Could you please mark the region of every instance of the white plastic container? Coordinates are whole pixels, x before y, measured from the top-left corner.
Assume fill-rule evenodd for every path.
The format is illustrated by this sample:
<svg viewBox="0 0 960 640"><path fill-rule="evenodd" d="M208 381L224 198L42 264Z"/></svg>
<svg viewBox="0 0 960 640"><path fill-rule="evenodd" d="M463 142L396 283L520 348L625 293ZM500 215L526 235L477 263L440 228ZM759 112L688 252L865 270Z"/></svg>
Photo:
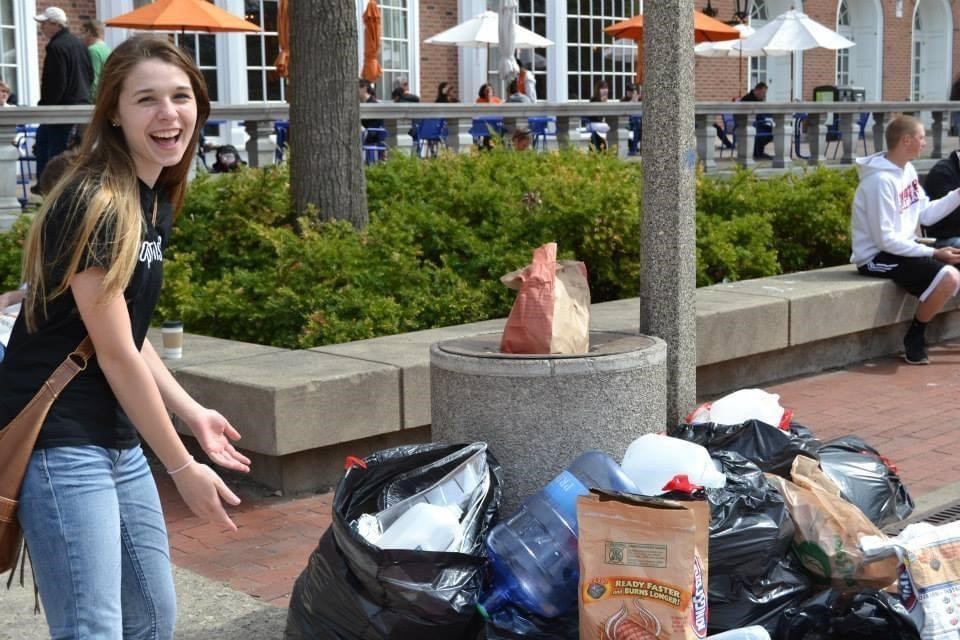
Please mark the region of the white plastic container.
<svg viewBox="0 0 960 640"><path fill-rule="evenodd" d="M780 395L769 393L760 389L741 389L714 401L710 408L710 420L716 424L733 425L741 424L751 419L755 419L778 428L785 412L779 401Z"/></svg>
<svg viewBox="0 0 960 640"><path fill-rule="evenodd" d="M764 627L757 625L746 627L739 629L734 629L718 634L708 636L706 640L770 640L770 636Z"/></svg>
<svg viewBox="0 0 960 640"><path fill-rule="evenodd" d="M706 449L698 444L660 434L646 434L636 439L628 448L621 464L621 468L637 486L640 494L654 496L662 494L664 485L678 475L685 475L692 484L714 488L725 486L726 477L715 466Z"/></svg>
<svg viewBox="0 0 960 640"><path fill-rule="evenodd" d="M457 505L438 505L422 502L413 505L389 526L374 543L382 549L404 549L430 551L446 551L459 541L463 534L460 522L461 510Z"/></svg>

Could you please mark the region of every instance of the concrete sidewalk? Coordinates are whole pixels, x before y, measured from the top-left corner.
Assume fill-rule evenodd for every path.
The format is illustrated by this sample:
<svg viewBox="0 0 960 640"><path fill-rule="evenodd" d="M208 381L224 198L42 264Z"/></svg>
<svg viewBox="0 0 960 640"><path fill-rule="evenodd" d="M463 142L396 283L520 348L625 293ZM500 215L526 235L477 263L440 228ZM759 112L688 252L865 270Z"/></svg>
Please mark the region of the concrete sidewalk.
<svg viewBox="0 0 960 640"><path fill-rule="evenodd" d="M180 501L165 473L156 475L165 507L180 606L177 637L192 640L260 640L281 639L292 585L330 521L331 493L293 498L263 496L242 485L237 488L245 502L233 513L240 530L232 535L200 522ZM855 433L897 464L901 477L917 503L917 512L960 498L960 442L955 427L960 395L960 341L941 344L931 350L932 365L915 367L891 357L766 387L781 396L781 404L794 410L795 420L811 429L822 440ZM34 617L32 589L1 593L0 640L32 640L47 637L42 617Z"/></svg>

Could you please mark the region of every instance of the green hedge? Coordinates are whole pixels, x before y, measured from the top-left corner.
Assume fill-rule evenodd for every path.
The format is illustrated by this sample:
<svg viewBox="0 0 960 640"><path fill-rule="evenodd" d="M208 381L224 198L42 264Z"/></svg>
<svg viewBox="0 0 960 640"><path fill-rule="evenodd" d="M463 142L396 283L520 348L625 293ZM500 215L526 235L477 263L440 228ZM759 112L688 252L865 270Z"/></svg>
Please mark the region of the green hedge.
<svg viewBox="0 0 960 640"><path fill-rule="evenodd" d="M165 257L166 281L157 319L179 317L192 332L296 349L506 316L516 295L498 281L502 274L527 265L534 247L556 240L563 257L584 260L595 302L637 296L640 271L640 166L608 155L567 151L549 154L515 153L499 150L420 161L400 155L367 170L371 225L361 233L344 223L314 224L292 212L285 166L196 178ZM752 172L740 171L728 180L699 175L697 193L697 282L701 285L844 263L847 257L850 202L856 185L855 172L819 168L800 175L759 179ZM19 223L14 234L0 234L0 275L7 287L16 285L24 223Z"/></svg>

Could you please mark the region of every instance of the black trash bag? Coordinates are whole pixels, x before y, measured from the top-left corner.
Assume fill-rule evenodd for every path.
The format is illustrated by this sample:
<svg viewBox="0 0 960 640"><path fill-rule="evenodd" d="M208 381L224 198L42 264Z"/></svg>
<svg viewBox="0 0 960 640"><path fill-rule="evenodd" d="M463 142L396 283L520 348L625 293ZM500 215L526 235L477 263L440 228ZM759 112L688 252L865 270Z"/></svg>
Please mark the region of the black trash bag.
<svg viewBox="0 0 960 640"><path fill-rule="evenodd" d="M389 638L410 638L416 640L440 640L475 637L483 625L476 609L485 561L484 540L496 518L501 499L501 468L488 449L485 454L491 483L481 505L481 515L466 536L472 545L463 553L376 548L351 529L350 523L363 513L374 513L435 483L477 451L474 445L425 444L404 446L377 452L364 459L367 468L353 467L338 484L333 500L331 525L296 582L289 607L285 639L382 640Z"/></svg>
<svg viewBox="0 0 960 640"><path fill-rule="evenodd" d="M913 512L914 502L894 469L877 451L856 436L846 436L825 442L819 451L821 468L839 487L844 498L858 507L879 528L904 520Z"/></svg>
<svg viewBox="0 0 960 640"><path fill-rule="evenodd" d="M785 611L776 635L772 636L776 640L919 640L920 635L909 615L896 595L873 589L867 589L854 593L831 589L820 593L797 606Z"/></svg>
<svg viewBox="0 0 960 640"><path fill-rule="evenodd" d="M814 591L813 583L791 551L779 560L768 573L759 578L744 578L733 575L713 575L713 558L711 549L708 601L709 605L708 632L712 634L753 625L761 625L772 635L776 633L779 622L785 611L807 599Z"/></svg>
<svg viewBox="0 0 960 640"><path fill-rule="evenodd" d="M491 640L577 640L579 636L579 607L574 607L557 618L544 618L508 603L493 613L491 618L485 622L485 634L480 637Z"/></svg>
<svg viewBox="0 0 960 640"><path fill-rule="evenodd" d="M804 426L792 424L789 432L771 426L757 420L750 420L738 425L725 425L713 423L687 424L679 424L669 430L668 435L697 443L705 447L711 453L726 450L738 453L758 466L763 471L789 478L790 468L794 459L798 454L817 459L817 451L821 445Z"/></svg>
<svg viewBox="0 0 960 640"><path fill-rule="evenodd" d="M721 488L709 488L705 490L711 513L709 541L709 577L731 576L741 579L759 578L767 574L788 551L793 540L795 529L783 497L764 476L758 467L737 453L729 451L717 451L711 455L726 476L726 485Z"/></svg>

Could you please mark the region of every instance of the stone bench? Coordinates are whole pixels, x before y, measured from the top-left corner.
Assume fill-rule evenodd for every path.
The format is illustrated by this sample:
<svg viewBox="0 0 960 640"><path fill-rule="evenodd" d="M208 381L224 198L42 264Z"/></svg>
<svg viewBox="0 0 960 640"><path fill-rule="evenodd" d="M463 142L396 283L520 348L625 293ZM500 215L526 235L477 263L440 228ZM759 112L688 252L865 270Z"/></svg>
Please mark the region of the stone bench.
<svg viewBox="0 0 960 640"><path fill-rule="evenodd" d="M241 444L254 460L254 477L265 484L289 492L329 487L341 476L343 458L402 443L427 441L430 437L429 348L434 342L502 330L504 320L500 319L302 350L290 350L186 334L183 360L166 361L176 377L197 400L224 413L243 434ZM888 281L859 276L850 265L713 286L697 289L697 378L699 395L707 399L744 386L756 386L899 351L905 323L913 317L916 300ZM641 300L629 299L592 305L592 330L637 333ZM960 315L956 299L930 326L931 342L960 335ZM150 338L159 349L160 331L152 329Z"/></svg>

